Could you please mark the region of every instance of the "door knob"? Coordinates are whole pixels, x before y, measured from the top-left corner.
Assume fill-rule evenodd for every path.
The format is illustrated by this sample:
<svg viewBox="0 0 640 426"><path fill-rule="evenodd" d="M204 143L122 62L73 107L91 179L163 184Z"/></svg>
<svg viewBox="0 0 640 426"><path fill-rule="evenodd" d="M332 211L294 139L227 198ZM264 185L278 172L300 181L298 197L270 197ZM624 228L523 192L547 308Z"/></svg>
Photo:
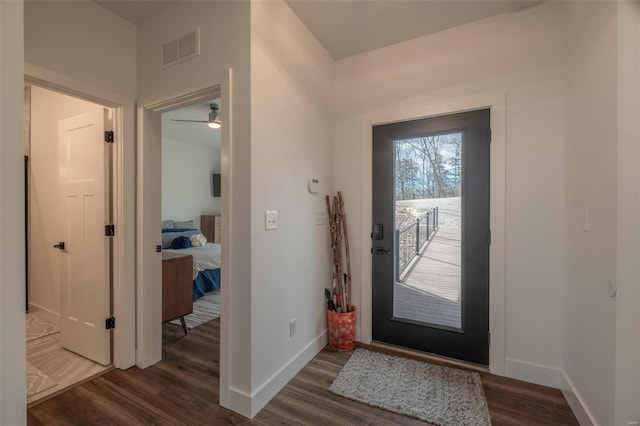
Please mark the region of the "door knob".
<svg viewBox="0 0 640 426"><path fill-rule="evenodd" d="M65 242L59 242L59 243L52 246L55 248L57 248L61 250L65 250Z"/></svg>

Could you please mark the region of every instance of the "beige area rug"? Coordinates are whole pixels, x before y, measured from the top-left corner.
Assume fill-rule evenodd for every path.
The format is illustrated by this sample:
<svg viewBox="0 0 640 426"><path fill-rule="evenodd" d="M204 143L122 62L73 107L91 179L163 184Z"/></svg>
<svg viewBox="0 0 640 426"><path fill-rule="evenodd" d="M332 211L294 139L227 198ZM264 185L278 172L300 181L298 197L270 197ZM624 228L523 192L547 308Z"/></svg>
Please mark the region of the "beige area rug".
<svg viewBox="0 0 640 426"><path fill-rule="evenodd" d="M462 425L485 426L492 425L480 377L478 373L434 365L415 360L388 355L361 349L356 349L331 386L330 392L373 406L397 413L417 418L432 424L442 426L458 426Z"/></svg>
<svg viewBox="0 0 640 426"><path fill-rule="evenodd" d="M26 377L27 397L31 396L55 386L56 384L50 377L45 374L40 370L27 361L26 366Z"/></svg>
<svg viewBox="0 0 640 426"><path fill-rule="evenodd" d="M31 313L26 313L26 340L27 342L43 337L60 332L59 327L42 319Z"/></svg>
<svg viewBox="0 0 640 426"><path fill-rule="evenodd" d="M220 299L220 291L207 292L207 293L193 303L193 313L185 316L186 325L188 329L193 329L207 322L217 318L220 316L220 308L221 304ZM169 323L181 326L181 320L177 319L175 320L171 321Z"/></svg>

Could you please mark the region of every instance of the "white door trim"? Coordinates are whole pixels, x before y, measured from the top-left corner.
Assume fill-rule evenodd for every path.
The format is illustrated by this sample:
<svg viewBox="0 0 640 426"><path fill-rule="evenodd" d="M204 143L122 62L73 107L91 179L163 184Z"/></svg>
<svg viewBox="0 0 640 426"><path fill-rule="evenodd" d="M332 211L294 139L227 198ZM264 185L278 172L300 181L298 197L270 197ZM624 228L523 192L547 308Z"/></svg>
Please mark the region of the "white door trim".
<svg viewBox="0 0 640 426"><path fill-rule="evenodd" d="M361 221L362 245L364 254L361 268L360 333L359 340L364 343L372 343L372 259L367 248L371 246L370 234L372 227L372 126L377 125L436 116L484 108L491 108L491 126L493 133L491 149L490 193L490 223L492 234L492 243L490 249L490 290L489 329L491 333L490 362L490 371L495 374L505 375L505 259L506 233L505 229L506 195L506 93L498 92L458 98L440 98L436 100L425 100L395 105L388 105L381 109L362 116L362 214Z"/></svg>
<svg viewBox="0 0 640 426"><path fill-rule="evenodd" d="M116 368L125 369L135 365L135 267L135 173L134 99L57 73L25 62L25 82L33 84L89 101L114 109L114 132L115 136L113 176L113 216L116 232L113 242L113 314L116 319L116 327L113 333L113 363Z"/></svg>
<svg viewBox="0 0 640 426"><path fill-rule="evenodd" d="M138 188L137 213L138 223L137 236L138 280L137 303L138 320L137 329L138 334L137 365L143 368L154 364L161 360L162 349L161 298L161 254L156 252L155 247L160 244L161 168L160 159L161 140L160 117L162 112L211 99L220 95L223 109L219 117L222 125L221 140L222 210L222 260L221 289L220 382L220 405L229 407L229 371L230 331L233 327L231 316L226 314L232 309L230 291L233 280L230 255L233 242L230 233L233 218L232 205L233 185L230 166L233 153L232 142L232 75L231 68L213 75L178 92L170 92L140 100L138 110Z"/></svg>

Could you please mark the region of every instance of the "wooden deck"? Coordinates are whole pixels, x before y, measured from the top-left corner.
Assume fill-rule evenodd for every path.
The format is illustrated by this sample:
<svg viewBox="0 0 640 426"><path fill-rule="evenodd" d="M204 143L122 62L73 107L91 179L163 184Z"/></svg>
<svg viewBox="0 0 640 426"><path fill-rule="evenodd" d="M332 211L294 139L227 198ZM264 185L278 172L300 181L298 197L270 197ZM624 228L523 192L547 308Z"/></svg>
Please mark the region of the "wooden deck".
<svg viewBox="0 0 640 426"><path fill-rule="evenodd" d="M433 235L431 240L421 253L400 277L400 281L394 284L394 316L402 318L432 324L456 328L461 328L461 230L454 228L441 228Z"/></svg>

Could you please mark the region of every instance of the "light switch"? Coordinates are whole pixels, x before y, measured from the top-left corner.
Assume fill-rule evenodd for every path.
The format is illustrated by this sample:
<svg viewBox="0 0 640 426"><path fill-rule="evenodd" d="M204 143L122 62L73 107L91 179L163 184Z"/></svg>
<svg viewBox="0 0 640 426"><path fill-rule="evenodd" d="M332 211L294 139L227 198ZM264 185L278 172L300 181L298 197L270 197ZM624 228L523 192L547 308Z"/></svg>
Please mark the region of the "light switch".
<svg viewBox="0 0 640 426"><path fill-rule="evenodd" d="M326 215L327 213L323 211L317 211L316 214L316 225L325 225L326 221Z"/></svg>
<svg viewBox="0 0 640 426"><path fill-rule="evenodd" d="M275 211L266 210L265 213L265 229L268 230L277 230L278 228L278 213L279 212Z"/></svg>
<svg viewBox="0 0 640 426"><path fill-rule="evenodd" d="M585 209L581 212L580 224L581 222L581 228L583 232L588 232L589 230L589 210Z"/></svg>

